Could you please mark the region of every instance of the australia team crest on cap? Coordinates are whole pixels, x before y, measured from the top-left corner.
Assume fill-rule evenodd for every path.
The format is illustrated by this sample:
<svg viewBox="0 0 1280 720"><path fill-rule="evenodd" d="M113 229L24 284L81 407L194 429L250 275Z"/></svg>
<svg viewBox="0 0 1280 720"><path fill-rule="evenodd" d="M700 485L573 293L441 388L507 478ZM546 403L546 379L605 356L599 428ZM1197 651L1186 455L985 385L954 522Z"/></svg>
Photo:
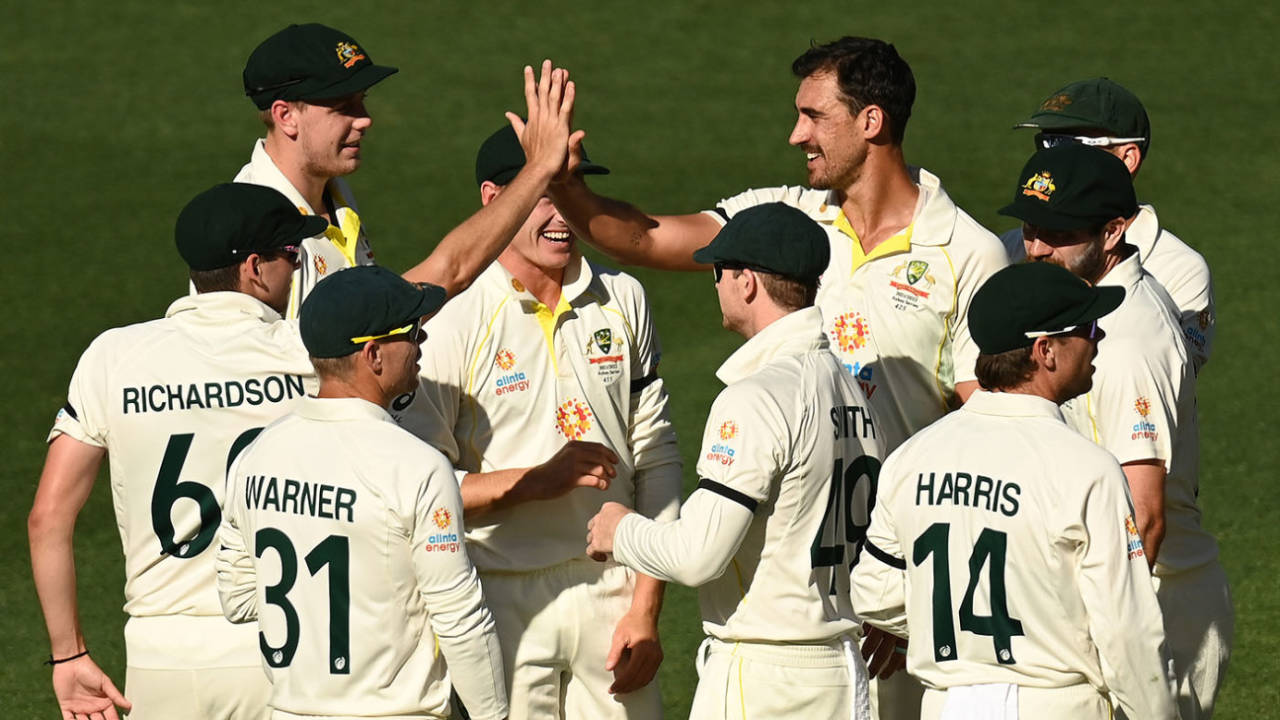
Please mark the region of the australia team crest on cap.
<svg viewBox="0 0 1280 720"><path fill-rule="evenodd" d="M1031 196L1047 202L1056 188L1051 175L1048 171L1041 171L1031 176L1024 184L1022 192L1023 196Z"/></svg>
<svg viewBox="0 0 1280 720"><path fill-rule="evenodd" d="M361 52L356 44L343 41L339 41L336 46L336 51L339 61L347 68L353 67L355 63L363 59L366 59L366 55Z"/></svg>

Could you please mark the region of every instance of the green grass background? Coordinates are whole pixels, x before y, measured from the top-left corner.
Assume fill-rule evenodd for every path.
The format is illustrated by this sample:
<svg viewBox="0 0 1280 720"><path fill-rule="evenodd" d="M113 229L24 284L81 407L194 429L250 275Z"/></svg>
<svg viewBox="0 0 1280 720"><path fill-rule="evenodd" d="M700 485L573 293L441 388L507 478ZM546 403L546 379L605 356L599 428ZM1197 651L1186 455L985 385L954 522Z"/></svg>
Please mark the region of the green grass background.
<svg viewBox="0 0 1280 720"><path fill-rule="evenodd" d="M521 100L520 67L548 56L570 68L579 85L578 121L593 157L615 171L591 182L597 189L659 212L693 211L749 186L804 182L803 157L785 142L794 118L790 61L810 43L856 33L890 39L912 65L920 88L905 143L909 161L935 171L959 204L994 231L1010 226L993 211L1005 202L1031 146L1031 136L1008 129L1052 90L1073 79L1106 74L1143 98L1155 126L1152 153L1138 180L1139 196L1155 204L1163 222L1206 256L1214 272L1219 318L1218 346L1199 386L1203 447L1201 500L1207 525L1218 537L1237 601L1236 647L1218 717L1272 717L1279 705L1280 601L1276 553L1280 511L1269 488L1277 475L1275 258L1277 164L1276 7L1253 2L1054 5L998 0L968 3L790 3L693 1L668 5L569 2L273 3L50 2L6 4L0 71L6 106L0 111L0 227L9 248L0 302L8 311L0 330L5 504L0 504L1 693L8 717L57 717L43 660L48 645L30 577L24 522L42 462L46 434L80 352L107 327L158 317L185 288L184 269L171 240L175 215L195 193L234 176L261 130L239 84L244 59L259 40L290 22L321 21L352 33L376 60L402 71L376 88L368 104L376 120L364 146L365 166L352 180L381 263L404 270L479 204L472 171L475 147ZM686 461L691 468L705 411L719 386L712 373L739 340L721 329L709 277L637 272L648 288L665 348L664 368ZM76 530L81 609L89 645L100 663L122 684L122 564L107 486L99 482ZM667 656L660 678L671 717L685 716L695 680L691 658L700 634L693 592L672 588L662 623Z"/></svg>

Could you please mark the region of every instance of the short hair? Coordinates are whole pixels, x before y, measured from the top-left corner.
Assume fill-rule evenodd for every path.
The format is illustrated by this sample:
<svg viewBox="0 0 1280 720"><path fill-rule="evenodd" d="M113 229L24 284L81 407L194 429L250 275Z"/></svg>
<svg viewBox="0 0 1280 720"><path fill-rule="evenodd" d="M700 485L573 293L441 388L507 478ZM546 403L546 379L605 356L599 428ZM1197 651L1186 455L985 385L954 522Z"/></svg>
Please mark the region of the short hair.
<svg viewBox="0 0 1280 720"><path fill-rule="evenodd" d="M205 271L189 270L189 277L197 292L202 293L224 291L240 291L240 263Z"/></svg>
<svg viewBox="0 0 1280 720"><path fill-rule="evenodd" d="M778 274L757 270L753 270L770 298L781 309L791 312L809 307L814 304L818 287L818 279L805 281ZM741 275L741 270L734 269L734 277Z"/></svg>
<svg viewBox="0 0 1280 720"><path fill-rule="evenodd" d="M329 378L344 379L349 378L354 369L358 350L344 356L325 358L311 356L310 360L318 377L322 380Z"/></svg>
<svg viewBox="0 0 1280 720"><path fill-rule="evenodd" d="M275 126L271 109L271 105L266 108L258 111L258 115L259 119L264 125L268 131L272 130ZM298 100L292 100L290 101L285 101L292 109L297 110L308 103L304 101Z"/></svg>
<svg viewBox="0 0 1280 720"><path fill-rule="evenodd" d="M1032 348L1028 346L996 354L979 354L975 366L976 378L982 388L989 391L1009 390L1022 385L1031 380L1036 370L1037 366L1031 355Z"/></svg>
<svg viewBox="0 0 1280 720"><path fill-rule="evenodd" d="M910 67L899 55L893 45L874 38L846 36L824 45L814 45L793 62L792 70L796 77L803 79L820 72L830 72L835 75L845 104L853 115L870 105L878 105L888 117L890 133L895 144L902 144L916 93L916 84Z"/></svg>

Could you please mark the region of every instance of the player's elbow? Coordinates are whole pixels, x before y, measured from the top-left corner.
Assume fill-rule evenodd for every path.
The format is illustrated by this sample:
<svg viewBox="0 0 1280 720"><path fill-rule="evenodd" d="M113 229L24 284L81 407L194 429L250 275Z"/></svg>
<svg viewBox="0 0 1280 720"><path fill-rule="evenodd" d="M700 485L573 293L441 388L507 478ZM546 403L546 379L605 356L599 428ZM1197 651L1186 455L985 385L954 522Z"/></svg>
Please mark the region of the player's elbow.
<svg viewBox="0 0 1280 720"><path fill-rule="evenodd" d="M69 538L71 530L74 526L74 521L68 523L55 504L37 500L29 513L27 520L27 529L29 542L32 547L49 541L63 535Z"/></svg>
<svg viewBox="0 0 1280 720"><path fill-rule="evenodd" d="M695 553L688 563L675 569L672 575L672 580L682 585L693 587L704 585L719 578L726 572L731 561L732 557L716 558L709 558L705 552Z"/></svg>

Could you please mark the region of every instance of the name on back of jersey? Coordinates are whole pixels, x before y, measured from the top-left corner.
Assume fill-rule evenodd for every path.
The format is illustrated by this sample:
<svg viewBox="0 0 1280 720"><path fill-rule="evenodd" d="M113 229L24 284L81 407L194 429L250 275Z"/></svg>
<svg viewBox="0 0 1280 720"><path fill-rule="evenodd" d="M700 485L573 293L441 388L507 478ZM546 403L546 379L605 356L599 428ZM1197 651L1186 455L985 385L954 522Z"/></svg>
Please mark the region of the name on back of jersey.
<svg viewBox="0 0 1280 720"><path fill-rule="evenodd" d="M995 479L978 473L942 471L936 472L931 471L918 473L915 501L916 506L926 505L933 506L951 505L976 508L1013 517L1020 509L1019 499L1021 494L1021 487L1014 482Z"/></svg>
<svg viewBox="0 0 1280 720"><path fill-rule="evenodd" d="M356 490L349 488L286 478L282 481L275 476L247 475L244 480L246 506L250 509L279 512L349 522L354 523L354 509L357 499Z"/></svg>
<svg viewBox="0 0 1280 720"><path fill-rule="evenodd" d="M258 406L264 403L276 403L307 395L303 377L295 375L272 375L264 378L255 378L144 386L128 386L121 388L123 414L237 407L244 405Z"/></svg>
<svg viewBox="0 0 1280 720"><path fill-rule="evenodd" d="M868 410L861 406L837 406L830 409L830 417L834 426L834 438L839 439L853 437L859 437L865 439L872 439L876 437L874 423Z"/></svg>

